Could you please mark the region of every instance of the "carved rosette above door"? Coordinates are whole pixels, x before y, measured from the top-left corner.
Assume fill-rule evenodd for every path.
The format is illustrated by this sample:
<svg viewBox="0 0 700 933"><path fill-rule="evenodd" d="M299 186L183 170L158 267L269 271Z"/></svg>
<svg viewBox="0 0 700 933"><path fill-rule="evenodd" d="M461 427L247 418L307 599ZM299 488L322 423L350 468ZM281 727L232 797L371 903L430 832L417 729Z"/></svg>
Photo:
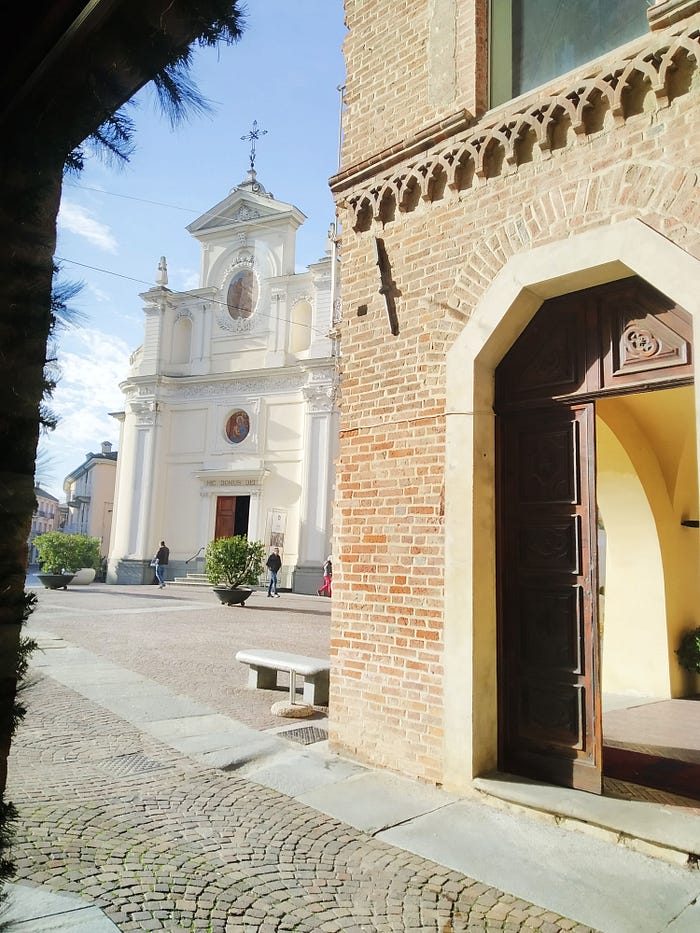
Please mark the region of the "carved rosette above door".
<svg viewBox="0 0 700 933"><path fill-rule="evenodd" d="M612 389L630 382L638 383L641 379L651 382L666 378L677 378L685 373L688 377L692 377L692 323L689 315L681 309L673 307L669 301L665 310L653 312L645 300L628 302L620 307L610 307L610 302L605 302L608 312L604 318L603 340L610 348L604 360L603 384L606 389Z"/></svg>
<svg viewBox="0 0 700 933"><path fill-rule="evenodd" d="M505 391L507 408L522 408L538 402L547 402L615 394L693 381L692 322L689 314L639 278L630 278L547 301L537 313L499 367L500 375L497 392L497 407L503 408Z"/></svg>

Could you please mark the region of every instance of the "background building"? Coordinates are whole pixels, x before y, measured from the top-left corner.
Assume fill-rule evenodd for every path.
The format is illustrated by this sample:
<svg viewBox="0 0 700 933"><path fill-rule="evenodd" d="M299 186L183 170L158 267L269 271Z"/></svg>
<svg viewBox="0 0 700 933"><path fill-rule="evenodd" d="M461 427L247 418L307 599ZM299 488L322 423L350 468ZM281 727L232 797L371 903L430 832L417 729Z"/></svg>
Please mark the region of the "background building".
<svg viewBox="0 0 700 933"><path fill-rule="evenodd" d="M84 462L64 479L63 488L66 495L67 514L60 530L68 533L77 533L99 538L101 542L100 553L106 557L109 544L112 524L118 453L113 451L111 442L103 442L99 453L88 453Z"/></svg>
<svg viewBox="0 0 700 933"><path fill-rule="evenodd" d="M205 547L212 538L240 534L280 548L283 560L279 584L299 592L314 593L322 578L322 564L330 548L330 522L337 440L336 389L337 380L333 329L334 245L304 273L295 273L295 238L304 216L295 206L276 200L258 181L253 167L244 182L187 228L202 246L200 288L178 293L168 290L165 258L160 261L157 285L144 294L145 342L133 355L124 389L116 517L110 552L108 583L151 582L150 559L163 539L170 548L169 578L203 569Z"/></svg>
<svg viewBox="0 0 700 933"><path fill-rule="evenodd" d="M33 545L33 539L38 535L48 532L57 530L59 526L59 499L37 486L35 488L36 506L32 519L29 541L29 565L35 564L39 561L36 549Z"/></svg>
<svg viewBox="0 0 700 933"><path fill-rule="evenodd" d="M343 232L343 393L336 503L330 737L336 749L428 781L467 791L474 777L496 769L599 792L605 770L603 693L629 699L682 697L698 692L698 680L680 668L674 655L682 632L699 623L697 399L693 370L693 337L700 319L700 201L698 194L700 3L680 0L564 4L555 0L427 0L415 3L346 0L346 81L342 169L332 181Z"/></svg>

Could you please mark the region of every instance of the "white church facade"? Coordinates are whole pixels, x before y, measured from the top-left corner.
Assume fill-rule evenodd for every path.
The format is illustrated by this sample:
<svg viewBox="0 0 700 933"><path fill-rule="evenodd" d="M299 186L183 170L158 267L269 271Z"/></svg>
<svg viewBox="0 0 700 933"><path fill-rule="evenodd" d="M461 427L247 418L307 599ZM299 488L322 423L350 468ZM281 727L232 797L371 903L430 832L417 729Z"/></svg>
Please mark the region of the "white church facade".
<svg viewBox="0 0 700 933"><path fill-rule="evenodd" d="M324 257L301 273L295 273L296 231L306 218L295 206L275 199L259 182L252 164L246 181L186 228L201 244L200 287L180 293L168 289L166 259L159 264L157 284L142 295L146 329L143 344L132 354L128 376L121 387L125 397L124 411L114 415L122 421L114 518L107 583L150 583L150 560L162 539L171 550L166 580L204 570L204 548L213 538L241 534L279 548L283 559L279 586L303 593L315 593L321 581L323 560L331 551L331 516L338 431L336 335L334 327L337 287L336 258L331 237Z"/></svg>

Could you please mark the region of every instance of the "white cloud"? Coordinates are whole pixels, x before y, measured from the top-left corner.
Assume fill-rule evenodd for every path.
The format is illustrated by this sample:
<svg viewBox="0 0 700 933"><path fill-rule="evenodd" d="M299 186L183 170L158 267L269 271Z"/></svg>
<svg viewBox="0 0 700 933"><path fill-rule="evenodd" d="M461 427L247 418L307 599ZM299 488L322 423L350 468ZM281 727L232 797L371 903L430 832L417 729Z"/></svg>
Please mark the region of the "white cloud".
<svg viewBox="0 0 700 933"><path fill-rule="evenodd" d="M87 290L94 299L99 303L106 303L111 301L111 295L106 291L98 287L91 283L87 283Z"/></svg>
<svg viewBox="0 0 700 933"><path fill-rule="evenodd" d="M118 253L117 242L109 226L96 219L89 210L64 198L61 203L57 221L59 227L85 239L92 244L102 250L112 253Z"/></svg>
<svg viewBox="0 0 700 933"><path fill-rule="evenodd" d="M42 443L51 461L50 473L53 483L47 488L60 498L63 479L84 461L86 453L99 451L101 442L110 440L115 451L118 447L119 423L108 413L123 410L124 398L118 384L127 377L129 357L132 350L123 339L92 328L84 328L60 339L58 353L61 376L48 406L60 417L57 428L48 434Z"/></svg>
<svg viewBox="0 0 700 933"><path fill-rule="evenodd" d="M174 287L178 290L185 291L198 288L200 284L200 276L198 271L188 268L180 268L174 270L169 274Z"/></svg>

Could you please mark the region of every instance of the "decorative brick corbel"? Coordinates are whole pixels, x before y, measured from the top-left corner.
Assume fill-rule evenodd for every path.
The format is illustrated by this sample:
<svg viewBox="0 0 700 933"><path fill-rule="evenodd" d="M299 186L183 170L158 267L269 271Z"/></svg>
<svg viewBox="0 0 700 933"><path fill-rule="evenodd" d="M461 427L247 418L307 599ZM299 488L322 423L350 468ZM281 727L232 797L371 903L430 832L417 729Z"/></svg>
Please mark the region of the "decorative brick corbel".
<svg viewBox="0 0 700 933"><path fill-rule="evenodd" d="M647 10L647 16L651 30L659 30L688 17L700 11L700 0L657 0L657 2Z"/></svg>

